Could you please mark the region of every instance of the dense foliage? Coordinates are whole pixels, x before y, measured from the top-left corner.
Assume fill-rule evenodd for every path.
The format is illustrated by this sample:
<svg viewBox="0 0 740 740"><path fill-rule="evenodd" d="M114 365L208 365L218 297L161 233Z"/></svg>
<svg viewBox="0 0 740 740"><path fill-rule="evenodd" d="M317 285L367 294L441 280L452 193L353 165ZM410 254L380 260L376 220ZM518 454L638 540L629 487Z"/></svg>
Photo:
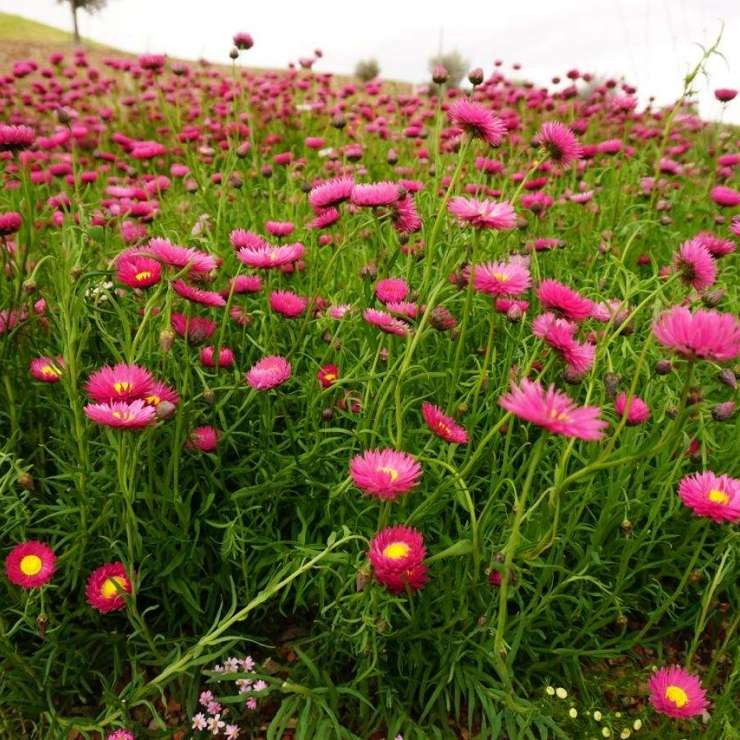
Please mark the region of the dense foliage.
<svg viewBox="0 0 740 740"><path fill-rule="evenodd" d="M737 318L738 131L699 120L684 96L669 110L640 109L632 87L610 80L595 86L575 69L549 89L509 80L498 66L468 92L434 86L413 91L375 81L359 86L310 70L319 53L285 74L172 63L157 55L95 63L81 53L18 62L0 81L2 155L0 317L0 540L7 576L0 585L0 726L6 737L120 737L244 736L277 738L618 737L727 737L736 718L737 538L732 529L740 514L733 364L740 350ZM235 45L247 50L253 39L240 33Z"/></svg>

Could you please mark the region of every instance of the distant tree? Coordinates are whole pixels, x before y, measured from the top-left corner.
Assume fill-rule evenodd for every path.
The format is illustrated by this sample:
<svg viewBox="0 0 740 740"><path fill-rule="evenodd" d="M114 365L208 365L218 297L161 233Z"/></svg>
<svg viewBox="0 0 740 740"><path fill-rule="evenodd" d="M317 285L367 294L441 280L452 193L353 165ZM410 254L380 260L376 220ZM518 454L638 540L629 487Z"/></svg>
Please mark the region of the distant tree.
<svg viewBox="0 0 740 740"><path fill-rule="evenodd" d="M379 76L380 72L380 66L376 58L370 58L369 59L361 60L356 64L355 71L355 76L363 82L368 82Z"/></svg>
<svg viewBox="0 0 740 740"><path fill-rule="evenodd" d="M447 72L448 78L446 84L451 87L458 87L468 71L470 64L457 50L452 50L454 51L436 54L429 61L429 69L432 73L436 67L441 65Z"/></svg>
<svg viewBox="0 0 740 740"><path fill-rule="evenodd" d="M91 14L101 10L107 4L107 0L58 0L58 2L69 5L71 9L73 18L74 36L75 45L80 43L80 37L78 25L77 10L82 9Z"/></svg>

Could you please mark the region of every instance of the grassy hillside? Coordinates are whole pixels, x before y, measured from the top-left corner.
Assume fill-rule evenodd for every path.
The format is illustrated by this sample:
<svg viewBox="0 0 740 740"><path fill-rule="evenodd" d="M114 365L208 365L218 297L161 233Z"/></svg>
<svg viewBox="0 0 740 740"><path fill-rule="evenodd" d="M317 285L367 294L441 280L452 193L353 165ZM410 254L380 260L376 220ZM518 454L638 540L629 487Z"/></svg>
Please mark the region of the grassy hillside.
<svg viewBox="0 0 740 740"><path fill-rule="evenodd" d="M0 13L0 45L9 42L23 42L31 44L57 45L73 44L73 38L72 33L41 23L12 14ZM102 45L82 39L85 45L100 47Z"/></svg>

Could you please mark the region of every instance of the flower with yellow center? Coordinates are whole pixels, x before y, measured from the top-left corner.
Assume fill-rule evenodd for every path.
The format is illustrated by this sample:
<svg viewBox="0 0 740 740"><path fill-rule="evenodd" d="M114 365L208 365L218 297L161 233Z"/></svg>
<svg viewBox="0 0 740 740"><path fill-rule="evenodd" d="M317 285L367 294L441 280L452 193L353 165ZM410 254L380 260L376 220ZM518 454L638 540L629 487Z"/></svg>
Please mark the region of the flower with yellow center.
<svg viewBox="0 0 740 740"><path fill-rule="evenodd" d="M35 576L40 572L43 566L43 562L39 556L32 554L23 557L20 561L19 567L22 573L27 576Z"/></svg>
<svg viewBox="0 0 740 740"><path fill-rule="evenodd" d="M52 378L56 378L61 376L61 371L57 368L51 365L44 365L40 370L41 374L47 377Z"/></svg>
<svg viewBox="0 0 740 740"><path fill-rule="evenodd" d="M138 282L142 282L151 279L152 275L151 271L145 270L135 274L135 280Z"/></svg>
<svg viewBox="0 0 740 740"><path fill-rule="evenodd" d="M688 701L688 695L681 687L674 685L669 685L666 689L665 694L665 698L672 702L678 708L684 707Z"/></svg>
<svg viewBox="0 0 740 740"><path fill-rule="evenodd" d="M409 545L404 542L393 542L385 547L382 552L385 557L392 560L398 560L402 559L408 555L410 551Z"/></svg>
<svg viewBox="0 0 740 740"><path fill-rule="evenodd" d="M102 584L100 593L104 599L111 599L119 595L119 593L125 591L126 581L122 576L116 576L106 579Z"/></svg>
<svg viewBox="0 0 740 740"><path fill-rule="evenodd" d="M709 501L723 505L728 505L730 501L730 498L727 493L721 490L717 489L711 489L707 495Z"/></svg>
<svg viewBox="0 0 740 740"><path fill-rule="evenodd" d="M398 471L393 468L386 466L382 466L376 469L380 472L386 473L390 478L392 482L396 481L398 477Z"/></svg>
<svg viewBox="0 0 740 740"><path fill-rule="evenodd" d="M127 381L118 381L113 384L114 389L117 393L121 394L126 393L130 391L132 387L131 383Z"/></svg>

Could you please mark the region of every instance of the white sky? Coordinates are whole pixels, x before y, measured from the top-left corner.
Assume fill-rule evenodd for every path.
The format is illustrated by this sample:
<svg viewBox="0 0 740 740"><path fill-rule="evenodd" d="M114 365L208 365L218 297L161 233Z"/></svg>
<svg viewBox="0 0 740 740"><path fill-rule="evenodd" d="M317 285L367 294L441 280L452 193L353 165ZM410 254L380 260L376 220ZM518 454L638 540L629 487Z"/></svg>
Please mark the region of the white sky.
<svg viewBox="0 0 740 740"><path fill-rule="evenodd" d="M725 28L721 49L727 60L716 57L709 65L711 80L699 79L701 112L706 117L719 117L719 105L714 102L712 90L717 87L740 87L740 0L472 0L209 0L109 0L107 7L94 17L80 12L81 33L89 38L132 52L163 52L179 57L227 62L233 32L246 31L253 35L256 45L246 55L246 63L266 67L281 67L318 47L325 53L316 70L350 73L358 59L373 56L380 61L384 77L419 82L427 80L427 60L438 48L441 31L445 50L458 49L472 64L490 72L494 58L523 64L520 74L541 84L573 67L605 76L623 76L637 86L643 99L654 94L659 102L670 102L680 94L683 76L701 55L697 44L710 45L724 20ZM67 29L72 28L68 5L52 0L0 0L0 9ZM740 97L728 106L724 119L740 122Z"/></svg>

